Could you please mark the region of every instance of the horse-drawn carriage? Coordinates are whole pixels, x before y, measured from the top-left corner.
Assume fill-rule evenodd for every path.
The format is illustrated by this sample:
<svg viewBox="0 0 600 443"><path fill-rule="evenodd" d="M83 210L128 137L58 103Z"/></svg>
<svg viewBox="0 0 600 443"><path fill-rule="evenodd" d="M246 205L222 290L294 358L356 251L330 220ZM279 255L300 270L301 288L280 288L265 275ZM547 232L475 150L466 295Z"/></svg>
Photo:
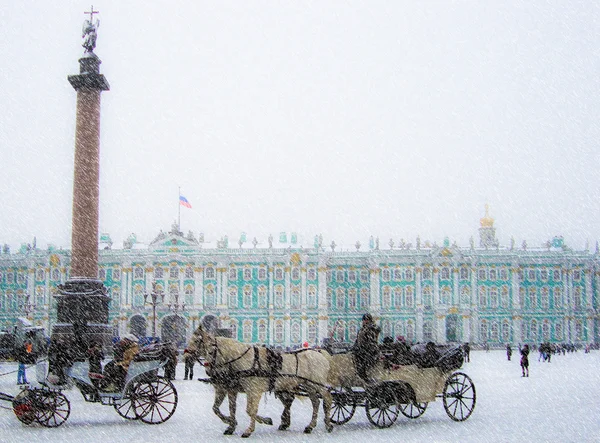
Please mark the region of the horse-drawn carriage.
<svg viewBox="0 0 600 443"><path fill-rule="evenodd" d="M89 363L85 361L77 361L65 369L66 384L58 384L58 380L49 381L47 360L38 362L36 366L37 383L31 387L26 387L16 396L0 393L0 399L12 403L13 412L22 423L29 425L35 421L46 427L58 427L68 419L70 412L70 402L62 392L63 388L75 385L86 401L112 406L120 416L130 420L138 420L150 424L159 424L169 419L176 410L178 398L176 389L168 379L158 375L158 370L164 366L166 361L160 359L160 354L156 352L146 352L142 350L130 364L123 385L113 389L107 390L100 374L89 373Z"/></svg>
<svg viewBox="0 0 600 443"><path fill-rule="evenodd" d="M350 371L340 372L331 379L337 384L332 392L333 399L331 422L340 425L346 423L352 418L358 406L364 407L368 420L374 425L381 428L389 427L395 422L400 413L409 418L414 419L420 417L425 411L429 403L441 398L446 412L453 421L464 421L472 414L476 401L476 391L472 381L466 374L456 371L463 365L463 354L460 346L438 346L431 350L416 346L400 361L394 361L391 355L377 364L370 374L375 381L366 385ZM351 367L353 358L351 352L332 356L338 361L335 366L340 368ZM427 353L434 352L434 358Z"/></svg>

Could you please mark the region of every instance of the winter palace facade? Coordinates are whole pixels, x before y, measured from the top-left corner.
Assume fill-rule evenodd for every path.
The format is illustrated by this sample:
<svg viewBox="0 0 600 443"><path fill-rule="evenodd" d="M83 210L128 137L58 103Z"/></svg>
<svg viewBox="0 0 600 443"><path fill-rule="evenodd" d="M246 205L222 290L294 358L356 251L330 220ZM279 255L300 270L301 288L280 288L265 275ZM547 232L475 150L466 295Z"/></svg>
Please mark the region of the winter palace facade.
<svg viewBox="0 0 600 443"><path fill-rule="evenodd" d="M363 312L371 312L382 329L382 336L403 336L410 342L466 342L495 345L542 341L584 343L600 341L600 314L598 298L600 278L599 251L574 251L565 246L562 238L556 237L543 248L528 248L526 244L501 247L496 240L494 222L487 214L480 222L478 245L472 239L468 247L451 246L447 240L441 245L390 243L383 248L373 239L364 251L359 243L349 251L335 251L335 243L325 246L319 236L311 249L298 247L295 234L282 234L276 243L270 236L268 246L258 247L256 239L245 248L245 237L232 247L226 237L212 245L191 234L184 235L175 224L169 233L161 233L148 245L141 247L132 235L121 249L112 249L108 235L101 238L99 279L103 281L111 298L109 319L117 336L131 331L139 336L158 336L184 343L198 324L210 320L243 341L262 343L284 348L319 344L327 336L350 342L355 339ZM6 250L0 256L0 329L10 330L19 317L50 330L56 317L54 295L58 285L69 278L70 252L63 250L40 250L33 246L12 254Z"/></svg>

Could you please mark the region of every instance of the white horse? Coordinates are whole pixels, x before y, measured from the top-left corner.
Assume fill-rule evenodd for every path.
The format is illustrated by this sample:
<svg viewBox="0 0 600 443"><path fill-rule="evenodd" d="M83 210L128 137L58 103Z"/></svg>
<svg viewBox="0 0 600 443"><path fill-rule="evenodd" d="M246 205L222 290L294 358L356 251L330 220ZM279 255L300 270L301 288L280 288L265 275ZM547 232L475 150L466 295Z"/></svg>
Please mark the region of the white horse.
<svg viewBox="0 0 600 443"><path fill-rule="evenodd" d="M313 406L312 420L303 432L310 433L316 425L318 416L319 398L323 398L324 421L327 431L331 433L330 412L332 399L327 382L330 358L329 353L310 350L295 353L283 354L279 369L274 371L267 348L242 343L229 338L213 336L199 327L194 333L188 345L189 350L206 358L207 374L213 379L215 390L215 401L212 409L219 418L230 425L225 433L232 433L235 428L235 401L238 392L247 394L247 405L246 410L251 422L241 437L249 437L254 431L256 421L272 425L272 420L257 415L260 399L263 393L274 391L285 407L280 430L287 429L290 419L289 410L296 394L303 392L309 397ZM229 396L230 417L223 416L219 411L219 407L226 395Z"/></svg>

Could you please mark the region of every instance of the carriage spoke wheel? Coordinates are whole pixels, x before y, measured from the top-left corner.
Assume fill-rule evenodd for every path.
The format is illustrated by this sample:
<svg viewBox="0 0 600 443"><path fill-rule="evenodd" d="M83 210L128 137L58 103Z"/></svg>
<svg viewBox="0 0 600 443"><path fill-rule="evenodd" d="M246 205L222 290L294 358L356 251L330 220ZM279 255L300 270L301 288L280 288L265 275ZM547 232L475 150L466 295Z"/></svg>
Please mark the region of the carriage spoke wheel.
<svg viewBox="0 0 600 443"><path fill-rule="evenodd" d="M444 407L449 417L455 421L463 421L469 418L473 411L476 403L476 393L474 385L471 379L464 373L458 372L451 375L446 381L443 393L443 401Z"/></svg>
<svg viewBox="0 0 600 443"><path fill-rule="evenodd" d="M114 408L120 416L126 419L131 420L135 420L139 418L136 412L134 405L135 391L137 383L129 386L122 399L119 403L114 403Z"/></svg>
<svg viewBox="0 0 600 443"><path fill-rule="evenodd" d="M162 423L169 419L176 410L178 399L177 391L171 382L165 378L159 377L152 381L139 383L135 388L134 395L132 401L135 412L142 421L149 424L155 424Z"/></svg>
<svg viewBox="0 0 600 443"><path fill-rule="evenodd" d="M366 413L369 420L372 424L380 428L386 428L391 426L396 420L400 412L398 407L395 403L389 404L384 402L380 402L367 399L365 406Z"/></svg>
<svg viewBox="0 0 600 443"><path fill-rule="evenodd" d="M423 415L427 408L428 404L427 402L419 403L411 403L405 404L400 404L399 407L402 414L408 418L415 419Z"/></svg>
<svg viewBox="0 0 600 443"><path fill-rule="evenodd" d="M51 428L57 427L63 424L68 418L70 414L70 402L62 393L58 392L44 391L46 392L39 392L36 396L37 398L35 402L36 414L36 421L43 426Z"/></svg>
<svg viewBox="0 0 600 443"><path fill-rule="evenodd" d="M354 394L350 388L349 390L341 391L335 390L332 394L333 400L331 408L331 422L338 425L341 425L348 422L354 415L356 408L356 400Z"/></svg>

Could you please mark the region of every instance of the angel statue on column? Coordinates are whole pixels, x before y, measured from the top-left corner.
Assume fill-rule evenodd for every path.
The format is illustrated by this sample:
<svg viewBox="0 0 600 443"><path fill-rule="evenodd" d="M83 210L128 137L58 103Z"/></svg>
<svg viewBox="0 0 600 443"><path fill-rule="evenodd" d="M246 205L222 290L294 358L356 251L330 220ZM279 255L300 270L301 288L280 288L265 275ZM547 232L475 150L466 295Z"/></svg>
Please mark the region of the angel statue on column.
<svg viewBox="0 0 600 443"><path fill-rule="evenodd" d="M82 33L83 41L82 45L85 49L85 53L92 53L96 45L97 33L97 29L99 26L99 20L92 24L92 20L85 20L83 26Z"/></svg>

